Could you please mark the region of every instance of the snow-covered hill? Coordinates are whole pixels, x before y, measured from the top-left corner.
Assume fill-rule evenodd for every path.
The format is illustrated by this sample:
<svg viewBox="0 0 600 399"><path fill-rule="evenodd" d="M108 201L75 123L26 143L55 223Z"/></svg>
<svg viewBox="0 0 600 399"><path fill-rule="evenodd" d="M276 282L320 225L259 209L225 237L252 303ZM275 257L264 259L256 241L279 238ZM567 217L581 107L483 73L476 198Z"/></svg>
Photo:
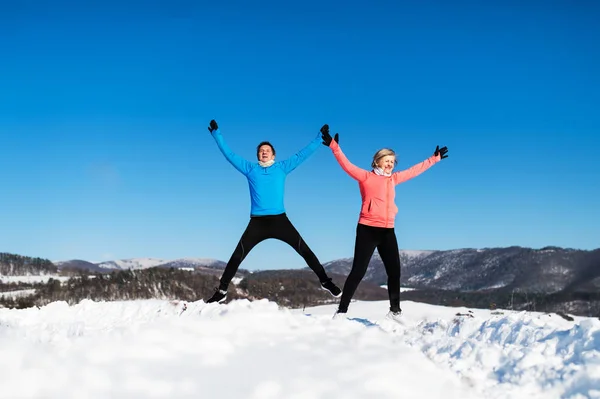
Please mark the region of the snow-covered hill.
<svg viewBox="0 0 600 399"><path fill-rule="evenodd" d="M96 265L102 268L109 269L124 270L129 269L133 270L151 268L167 262L167 261L163 259L151 258L132 258L130 259L126 259L107 261L99 263Z"/></svg>
<svg viewBox="0 0 600 399"><path fill-rule="evenodd" d="M408 302L402 302L405 320L402 326L386 320L387 302L353 302L348 319L332 320L335 305L293 310L282 308L271 302L239 300L226 305L152 300L98 303L86 300L70 307L61 301L39 308L0 310L0 377L2 397L165 398L343 398L544 399L571 399L598 398L600 391L600 320L576 317L573 323L555 315L448 308Z"/></svg>
<svg viewBox="0 0 600 399"><path fill-rule="evenodd" d="M515 246L511 247L475 249L471 248L447 250L399 250L402 267L402 285L416 288L467 291L477 291L502 288L534 293L551 293L563 290L593 292L600 290L600 249L589 251L566 248L548 247L536 249ZM159 266L200 270L207 273L218 275L225 266L225 262L208 258L185 258L170 260L151 258L133 258L97 263L75 260L56 263L59 268L86 268L91 271L105 270L142 269ZM379 285L386 284L387 278L380 256L376 251L372 258L364 280ZM325 263L324 266L328 272L344 276L349 274L352 264L353 258L342 258Z"/></svg>
<svg viewBox="0 0 600 399"><path fill-rule="evenodd" d="M400 250L400 256L402 267L402 285L422 288L467 291L474 291L495 288L510 288L528 292L555 292L565 289L573 290L582 289L592 293L600 288L600 249L591 251L552 247L537 249L515 246L502 248L463 249L428 251L420 251ZM385 284L387 277L381 258L376 252L371 260L365 279L376 284ZM352 258L345 258L329 262L323 265L330 272L347 275L352 267Z"/></svg>
<svg viewBox="0 0 600 399"><path fill-rule="evenodd" d="M168 261L160 264L159 266L163 267L184 268L212 267L215 268L225 268L225 262L219 260L207 258L182 258L179 259Z"/></svg>
<svg viewBox="0 0 600 399"><path fill-rule="evenodd" d="M225 263L219 260L207 258L183 258L172 260L168 260L156 258L132 258L128 259L123 259L108 261L97 263L79 260L74 260L58 261L53 263L60 269L68 268L75 269L86 269L90 271L132 270L148 269L154 267L178 268L191 269L208 267L211 268L224 268Z"/></svg>
<svg viewBox="0 0 600 399"><path fill-rule="evenodd" d="M381 285L386 283L387 277L381 258L376 250L372 257L364 279L365 281L369 281ZM418 261L436 252L432 250L400 250L399 253L402 266L404 268L408 265L418 263ZM344 275L348 275L351 269L353 261L353 258L343 258L324 263L323 265L328 272Z"/></svg>

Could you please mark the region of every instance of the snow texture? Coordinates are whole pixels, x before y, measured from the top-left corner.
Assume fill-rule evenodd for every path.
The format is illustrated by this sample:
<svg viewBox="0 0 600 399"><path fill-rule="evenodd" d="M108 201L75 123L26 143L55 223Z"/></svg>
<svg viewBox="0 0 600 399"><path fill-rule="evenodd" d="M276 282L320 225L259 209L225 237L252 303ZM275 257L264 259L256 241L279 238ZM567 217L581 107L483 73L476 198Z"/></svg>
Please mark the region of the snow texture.
<svg viewBox="0 0 600 399"><path fill-rule="evenodd" d="M62 282L66 281L71 277L67 276L63 276L51 274L44 275L39 275L17 276L6 276L0 275L0 282L7 283L47 283L49 279L58 280Z"/></svg>
<svg viewBox="0 0 600 399"><path fill-rule="evenodd" d="M155 300L100 302L85 300L75 306L55 302L38 309L0 309L0 396L14 398L291 398L419 398L469 399L482 398L573 399L600 398L600 320L576 317L572 323L555 315L449 308L402 301L403 322L399 324L386 319L387 302L352 302L347 318L332 320L335 304L296 310L283 309L266 300L255 301L239 300L226 305Z"/></svg>

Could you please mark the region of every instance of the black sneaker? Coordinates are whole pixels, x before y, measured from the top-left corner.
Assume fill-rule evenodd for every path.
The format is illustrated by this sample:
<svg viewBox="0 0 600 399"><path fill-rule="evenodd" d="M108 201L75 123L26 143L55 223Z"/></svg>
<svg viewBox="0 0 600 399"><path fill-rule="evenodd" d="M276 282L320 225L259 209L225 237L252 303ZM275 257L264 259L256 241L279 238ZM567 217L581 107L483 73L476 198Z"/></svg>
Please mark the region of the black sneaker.
<svg viewBox="0 0 600 399"><path fill-rule="evenodd" d="M227 291L228 290L221 290L218 288L216 288L214 293L211 298L208 299L206 303L221 302L226 299Z"/></svg>
<svg viewBox="0 0 600 399"><path fill-rule="evenodd" d="M341 296L342 292L340 288L339 288L333 283L331 279L328 280L323 282L321 282L321 286L324 290L328 291L331 295L337 298Z"/></svg>

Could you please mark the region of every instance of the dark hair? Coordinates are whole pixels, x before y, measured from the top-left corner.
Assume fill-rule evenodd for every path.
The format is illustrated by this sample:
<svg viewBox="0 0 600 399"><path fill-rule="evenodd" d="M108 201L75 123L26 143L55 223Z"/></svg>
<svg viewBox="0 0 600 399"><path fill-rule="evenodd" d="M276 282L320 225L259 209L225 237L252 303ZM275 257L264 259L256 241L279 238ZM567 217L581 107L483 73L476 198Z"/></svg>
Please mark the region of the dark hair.
<svg viewBox="0 0 600 399"><path fill-rule="evenodd" d="M275 150L273 146L270 142L266 141L262 141L257 147L257 157L259 154L260 147L265 146L263 145L268 145L271 149L274 155L276 154Z"/></svg>

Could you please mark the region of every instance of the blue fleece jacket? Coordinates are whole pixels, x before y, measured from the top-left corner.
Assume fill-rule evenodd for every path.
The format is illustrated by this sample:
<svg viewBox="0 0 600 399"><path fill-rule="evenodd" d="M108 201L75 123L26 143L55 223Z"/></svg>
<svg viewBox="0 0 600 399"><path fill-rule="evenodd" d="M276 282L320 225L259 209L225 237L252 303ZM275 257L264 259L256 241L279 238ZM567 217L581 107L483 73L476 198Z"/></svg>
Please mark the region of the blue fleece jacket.
<svg viewBox="0 0 600 399"><path fill-rule="evenodd" d="M219 129L212 131L212 135L216 142L218 147L228 161L240 172L247 178L248 182L251 200L251 216L277 215L285 212L284 202L285 180L288 174L294 170L314 153L321 144L322 140L321 133L305 147L287 160L276 162L272 165L268 167L262 167L256 162L249 162L233 152L226 143L221 134Z"/></svg>

